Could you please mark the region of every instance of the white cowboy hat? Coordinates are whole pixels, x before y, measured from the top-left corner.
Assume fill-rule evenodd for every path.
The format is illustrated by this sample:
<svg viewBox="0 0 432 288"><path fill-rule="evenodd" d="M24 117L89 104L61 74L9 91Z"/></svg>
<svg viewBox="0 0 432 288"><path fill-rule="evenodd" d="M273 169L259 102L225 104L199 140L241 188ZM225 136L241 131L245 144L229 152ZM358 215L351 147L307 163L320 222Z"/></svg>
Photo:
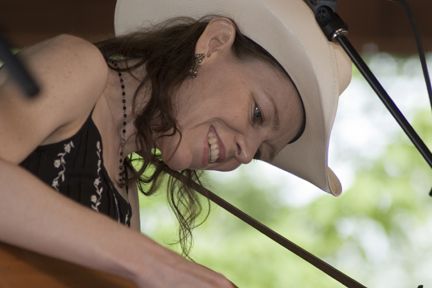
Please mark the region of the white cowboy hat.
<svg viewBox="0 0 432 288"><path fill-rule="evenodd" d="M158 23L173 17L184 16L192 17L197 19L209 14L225 16L234 20L239 27L240 31L269 52L282 66L290 76L298 90L303 102L306 115L306 124L304 132L298 140L285 146L276 156L271 164L300 177L310 182L325 191L338 196L342 189L339 180L328 166L328 150L329 138L336 112L339 96L350 82L352 67L348 58L339 46L327 40L316 23L314 16L310 8L301 0L118 0L115 12L115 35L120 35L135 31L144 26Z"/></svg>

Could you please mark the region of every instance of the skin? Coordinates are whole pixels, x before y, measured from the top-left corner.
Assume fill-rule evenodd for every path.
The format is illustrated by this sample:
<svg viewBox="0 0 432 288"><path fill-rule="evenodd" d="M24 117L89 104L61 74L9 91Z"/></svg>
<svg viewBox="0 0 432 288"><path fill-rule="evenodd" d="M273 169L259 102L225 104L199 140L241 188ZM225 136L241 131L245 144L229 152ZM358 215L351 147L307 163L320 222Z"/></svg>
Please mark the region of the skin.
<svg viewBox="0 0 432 288"><path fill-rule="evenodd" d="M158 143L165 161L172 169L179 170L188 168L227 171L235 169L241 164L249 163L259 150L260 158L268 161L292 139L300 128L302 120L302 112L300 98L291 81L279 69L261 60L250 59L240 60L233 53L231 48L235 37L235 27L228 19L220 18L212 21L202 35L197 44L196 52L205 54L206 58L200 66L197 78L187 80L177 92L175 104L176 117L182 136L179 146L177 146L180 136L163 137ZM223 150L222 154L215 163L208 163L208 142L207 137L210 129L216 132ZM275 127L274 122L277 114L279 124Z"/></svg>
<svg viewBox="0 0 432 288"><path fill-rule="evenodd" d="M93 109L92 118L101 135L104 149L103 158L107 171L120 192L131 201L135 218L132 226L139 227L138 217L137 192L133 190L127 195L116 183L114 175L118 175L118 166L120 143L119 136L122 123L121 91L116 73L109 70L102 56L95 46L79 38L63 35L23 50L20 54L43 88L39 96L33 100L28 100L8 76L4 69L0 70L0 198L0 241L96 269L113 273L133 280L140 287L233 287L232 283L220 274L188 261L141 234L62 196L18 165L37 147L43 144L55 143L72 136L79 130ZM197 43L196 52L208 55L200 68L198 78L186 81L175 96L175 111L183 137L177 152L178 135L171 137L161 137L154 135L169 166L174 169L192 168L230 170L242 163L249 163L259 146L265 160L269 153L269 144L274 145L276 152L295 135L300 125L299 109L295 108L299 101L289 80L274 68L258 61L237 61L230 51L235 31L231 22L222 18L217 18L209 24ZM225 158L217 163L210 164L203 162L206 138L210 127L214 128L225 148ZM128 109L126 153L136 151L133 124L134 115L130 105L138 81L125 74ZM272 114L271 98L275 102L281 119L279 130L271 130ZM252 120L252 115L259 115L254 106L255 101L260 108L265 120L256 122ZM141 95L139 105L145 105L149 95ZM254 71L260 71L259 75L254 75Z"/></svg>

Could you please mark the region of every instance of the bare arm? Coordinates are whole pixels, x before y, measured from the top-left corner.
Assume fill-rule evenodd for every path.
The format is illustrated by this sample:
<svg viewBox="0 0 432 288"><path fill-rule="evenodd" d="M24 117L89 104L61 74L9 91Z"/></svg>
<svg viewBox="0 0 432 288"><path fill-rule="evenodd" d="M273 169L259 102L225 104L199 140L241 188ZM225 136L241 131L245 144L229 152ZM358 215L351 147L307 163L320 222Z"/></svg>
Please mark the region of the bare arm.
<svg viewBox="0 0 432 288"><path fill-rule="evenodd" d="M5 79L0 84L0 241L8 243L79 264L130 278L143 287L231 287L228 281L222 276L198 265L189 262L172 252L160 246L150 239L66 198L17 165L21 161L40 144L53 142L70 133L70 128L83 119L90 111L105 85L107 68L97 49L84 41L70 36L63 36L38 45L23 53L30 67L43 87L41 95L33 101L28 101L7 77L4 71L0 71L0 78Z"/></svg>

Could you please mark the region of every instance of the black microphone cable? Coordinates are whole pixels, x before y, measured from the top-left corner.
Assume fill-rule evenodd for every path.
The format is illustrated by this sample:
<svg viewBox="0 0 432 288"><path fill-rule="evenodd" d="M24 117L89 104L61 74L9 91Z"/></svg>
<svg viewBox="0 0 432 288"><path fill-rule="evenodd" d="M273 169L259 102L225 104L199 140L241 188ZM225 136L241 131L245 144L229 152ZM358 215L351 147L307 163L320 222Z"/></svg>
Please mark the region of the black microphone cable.
<svg viewBox="0 0 432 288"><path fill-rule="evenodd" d="M399 2L403 9L409 21L412 31L414 35L420 61L424 77L429 98L430 104L432 110L432 88L426 60L425 53L420 35L419 31L418 31L414 15L413 16L412 10L407 0L389 0L395 2Z"/></svg>
<svg viewBox="0 0 432 288"><path fill-rule="evenodd" d="M400 3L408 19L413 33L415 37L416 44L421 65L429 98L430 104L432 110L432 87L427 64L426 60L425 53L420 35L419 31L418 31L414 15L413 16L412 10L407 0L389 0L393 2L397 1ZM432 197L432 187L429 193L429 196ZM423 287L422 285L418 287Z"/></svg>

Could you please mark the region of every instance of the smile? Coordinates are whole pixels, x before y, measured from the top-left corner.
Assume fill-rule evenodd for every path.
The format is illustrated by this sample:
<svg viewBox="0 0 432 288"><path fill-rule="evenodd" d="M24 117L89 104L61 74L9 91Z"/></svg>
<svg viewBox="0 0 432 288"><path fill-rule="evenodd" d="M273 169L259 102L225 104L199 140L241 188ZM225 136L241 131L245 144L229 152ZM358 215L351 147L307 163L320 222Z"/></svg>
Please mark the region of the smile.
<svg viewBox="0 0 432 288"><path fill-rule="evenodd" d="M220 148L218 143L218 139L216 134L213 130L210 130L209 134L208 132L208 142L209 148L208 159L210 163L213 163L217 161L220 155Z"/></svg>

